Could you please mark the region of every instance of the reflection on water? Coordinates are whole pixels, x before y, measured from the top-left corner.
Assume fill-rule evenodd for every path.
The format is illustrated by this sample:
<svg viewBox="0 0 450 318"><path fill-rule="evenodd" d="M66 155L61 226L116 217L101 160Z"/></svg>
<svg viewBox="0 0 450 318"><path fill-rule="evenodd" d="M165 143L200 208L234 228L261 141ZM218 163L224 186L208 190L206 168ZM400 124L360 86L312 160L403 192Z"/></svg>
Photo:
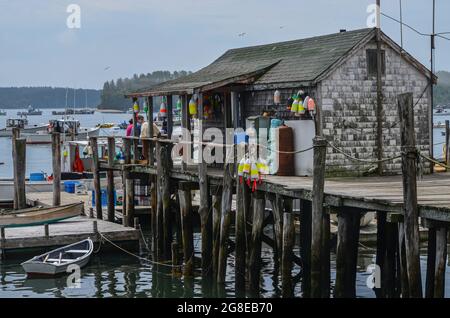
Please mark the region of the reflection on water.
<svg viewBox="0 0 450 318"><path fill-rule="evenodd" d="M20 265L21 259L13 259L4 261L0 268L0 297L95 297L99 298L120 297L150 297L154 298L163 297L187 298L192 297L236 297L234 286L234 258L232 254L228 259L226 282L222 289L213 291L210 284L201 278L199 270L193 278L173 277L167 269L158 269L125 254L118 253L94 255L88 266L81 270L81 288L69 288L67 282L68 276L46 279L27 279L26 275ZM261 297L268 298L281 297L281 279L275 274L273 255L271 249L263 244L262 255L262 262ZM365 285L369 274L365 272L367 267L375 262L375 255L374 250L361 247L359 253L356 284L357 288L357 297L370 298L375 297L374 292ZM295 297L301 297L300 266L294 265L292 276L295 283ZM333 287L335 276L335 254L331 253L331 278ZM426 261L425 250L421 249L422 278L425 278ZM450 281L450 271L447 267L446 282ZM447 282L446 297L450 296L450 286ZM199 240L200 236L196 234L195 241ZM196 253L200 248L197 243ZM295 252L298 256L299 252L297 248Z"/></svg>

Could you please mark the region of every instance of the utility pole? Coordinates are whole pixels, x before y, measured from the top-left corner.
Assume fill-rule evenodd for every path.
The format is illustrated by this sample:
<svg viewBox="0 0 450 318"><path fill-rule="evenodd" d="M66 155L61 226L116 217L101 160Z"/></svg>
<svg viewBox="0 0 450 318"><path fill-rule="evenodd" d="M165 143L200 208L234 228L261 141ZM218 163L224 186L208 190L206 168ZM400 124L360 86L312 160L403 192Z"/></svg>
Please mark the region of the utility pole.
<svg viewBox="0 0 450 318"><path fill-rule="evenodd" d="M380 24L381 14L381 0L376 0L377 20L376 31L377 53L377 106L376 110L377 118L377 148L378 170L378 175L383 175L383 164L381 161L383 157L383 126L382 114L383 110L382 101L382 63L381 40L381 28Z"/></svg>
<svg viewBox="0 0 450 318"><path fill-rule="evenodd" d="M403 53L403 15L402 10L403 12L402 7L402 0L399 0L400 10L400 30L401 46L401 53Z"/></svg>
<svg viewBox="0 0 450 318"><path fill-rule="evenodd" d="M435 14L436 4L435 0L433 0L433 6L432 10L433 14L432 21L432 33L430 37L431 39L431 68L430 73L431 71L430 78L430 99L431 103L430 116L430 131L431 129L430 138L430 158L434 158L433 148L434 142L433 133L434 117L433 119L434 101L434 72L435 64L434 66L435 46ZM434 166L432 163L431 168L431 174L434 170Z"/></svg>

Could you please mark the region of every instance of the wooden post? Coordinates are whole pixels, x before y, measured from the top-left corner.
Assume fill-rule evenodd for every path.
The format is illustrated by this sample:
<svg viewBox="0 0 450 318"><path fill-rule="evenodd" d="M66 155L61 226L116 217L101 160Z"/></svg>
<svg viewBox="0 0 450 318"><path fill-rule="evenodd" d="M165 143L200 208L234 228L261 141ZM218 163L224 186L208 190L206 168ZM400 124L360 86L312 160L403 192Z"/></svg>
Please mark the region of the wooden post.
<svg viewBox="0 0 450 318"><path fill-rule="evenodd" d="M405 235L407 266L410 292L410 296L414 298L422 298L422 289L420 265L419 236L417 197L417 183L416 179L417 157L417 151L415 141L414 121L413 100L413 93L407 93L398 96L398 108L399 112L401 136L402 154L402 163L403 185L404 203Z"/></svg>
<svg viewBox="0 0 450 318"><path fill-rule="evenodd" d="M184 276L193 276L194 258L193 231L192 224L192 204L191 191L188 189L183 189L181 182L180 184L178 194L179 198L182 232L183 255L184 257Z"/></svg>
<svg viewBox="0 0 450 318"><path fill-rule="evenodd" d="M214 278L217 278L218 261L219 257L220 241L220 235L221 213L222 189L216 191L218 193L212 196L212 213L213 213L212 217L213 227L212 231L213 235L213 244L212 259L213 263L212 267Z"/></svg>
<svg viewBox="0 0 450 318"><path fill-rule="evenodd" d="M93 233L96 234L98 233L98 222L99 221L95 220L93 222Z"/></svg>
<svg viewBox="0 0 450 318"><path fill-rule="evenodd" d="M124 185L123 194L123 201L122 212L123 216L122 221L123 225L127 227L129 226L128 217L127 218L128 209L127 205L128 197L128 191L134 191L134 189L128 189L129 183L127 183L128 175L128 170L129 168L125 166L124 168L122 165L122 180ZM131 162L131 139L127 138L123 138L123 145L124 161L125 165L129 165ZM134 199L132 203L133 205L134 203Z"/></svg>
<svg viewBox="0 0 450 318"><path fill-rule="evenodd" d="M312 208L311 201L300 200L300 249L301 257L303 265L302 272L302 292L304 298L310 298L311 278L311 244L312 232L311 234L312 226Z"/></svg>
<svg viewBox="0 0 450 318"><path fill-rule="evenodd" d="M178 243L174 242L173 241L171 245L172 263L172 276L175 277L179 275L180 273L180 269L179 264L180 266L178 251Z"/></svg>
<svg viewBox="0 0 450 318"><path fill-rule="evenodd" d="M20 128L14 127L12 130L12 153L13 161L14 163L14 158L16 158L16 156L15 143L16 139L20 138ZM18 208L17 203L18 205L18 198L17 189L18 188L14 187L14 210L17 210ZM15 170L15 166L13 166L14 168ZM14 174L15 175L16 175L15 171Z"/></svg>
<svg viewBox="0 0 450 318"><path fill-rule="evenodd" d="M125 204L126 212L124 217L126 218L125 225L125 226L129 227L133 227L133 223L135 211L135 184L134 179L130 179L130 174L127 170L125 183L126 188L125 195ZM126 169L128 170L129 168Z"/></svg>
<svg viewBox="0 0 450 318"><path fill-rule="evenodd" d="M282 294L284 298L293 297L293 286L291 272L292 274L293 249L295 233L294 222L294 217L292 213L284 213L283 218L282 250L281 264L282 282Z"/></svg>
<svg viewBox="0 0 450 318"><path fill-rule="evenodd" d="M444 298L445 292L445 275L447 255L447 226L439 226L436 230L436 257L434 285L434 298Z"/></svg>
<svg viewBox="0 0 450 318"><path fill-rule="evenodd" d="M171 207L170 200L170 185L171 187L170 178L169 155L167 146L157 142L157 152L158 192L157 198L158 202L157 217L158 229L157 234L159 242L159 247L163 260L167 261L170 260L171 239L172 235L170 220L170 216L171 212L170 207Z"/></svg>
<svg viewBox="0 0 450 318"><path fill-rule="evenodd" d="M232 199L233 193L233 172L234 168L233 164L227 163L225 167L224 175L223 180L223 193L221 203L221 212L220 235L220 244L218 261L217 276L217 283L221 284L225 283L226 268L227 262L227 252L229 233L231 218Z"/></svg>
<svg viewBox="0 0 450 318"><path fill-rule="evenodd" d="M45 238L48 238L49 236L49 224L44 224L44 234Z"/></svg>
<svg viewBox="0 0 450 318"><path fill-rule="evenodd" d="M148 109L147 118L149 130L149 137L152 138L154 137L153 120L154 105L152 96L148 96L150 97L147 97L147 101ZM149 153L147 154L148 158L148 164L151 166L155 165L154 164L154 147L155 143L153 141L149 141Z"/></svg>
<svg viewBox="0 0 450 318"><path fill-rule="evenodd" d="M401 297L404 298L409 298L409 290L407 273L405 240L404 225L403 221L398 224L399 230L398 228L399 236L399 252L400 266L399 264L401 287Z"/></svg>
<svg viewBox="0 0 450 318"><path fill-rule="evenodd" d="M203 121L203 96L200 92L198 95L199 131L199 139L198 156L199 160L198 168L199 178L200 200L199 212L201 224L202 254L202 277L211 277L212 273L211 269L212 265L212 220L210 206L211 206L210 197L209 184L207 174L207 165L203 157L203 148L204 150L203 141L204 128Z"/></svg>
<svg viewBox="0 0 450 318"><path fill-rule="evenodd" d="M60 133L56 132L52 132L52 156L53 178L53 206L57 206L61 205L61 148Z"/></svg>
<svg viewBox="0 0 450 318"><path fill-rule="evenodd" d="M383 174L383 162L381 162L383 155L383 95L382 72L382 52L381 48L382 42L381 35L381 31L380 27L377 27L376 32L377 56L377 75L376 79L377 87L377 103L376 108L377 130L376 145L377 149L378 169L378 174L381 175ZM378 15L377 20L381 17ZM380 0L377 0L378 5ZM379 5L377 6L378 10L379 10Z"/></svg>
<svg viewBox="0 0 450 318"><path fill-rule="evenodd" d="M321 292L322 298L329 298L330 296L331 271L331 267L330 260L331 262L330 253L330 221L329 206L325 211L323 218L322 225L322 230L321 263Z"/></svg>
<svg viewBox="0 0 450 318"><path fill-rule="evenodd" d="M185 142L189 142L190 140L190 134L188 134L188 131L190 131L190 125L188 108L187 99L187 95L181 95L180 97L182 106L181 111L181 124L183 136L182 137L182 141ZM189 159L191 154L190 150L192 145L188 144L183 144L182 169L183 172L187 170L187 163Z"/></svg>
<svg viewBox="0 0 450 318"><path fill-rule="evenodd" d="M90 143L92 150L93 155L92 156L93 163L92 166L94 178L94 191L95 199L96 215L97 219L103 219L102 211L101 188L100 171L99 160L98 147L97 138L95 137L91 137L90 139Z"/></svg>
<svg viewBox="0 0 450 318"><path fill-rule="evenodd" d="M271 202L274 226L275 254L275 267L277 268L280 263L281 265L282 250L283 242L282 244L283 234L283 200L280 194L276 194L274 199L273 196L270 201Z"/></svg>
<svg viewBox="0 0 450 318"><path fill-rule="evenodd" d="M323 207L324 189L325 162L326 148L327 143L325 139L321 137L315 137L313 141L314 145L313 179L312 206L312 231L311 254L311 297L316 298L322 298L322 262L325 262L322 258L323 236L323 227L325 216L325 212Z"/></svg>
<svg viewBox="0 0 450 318"><path fill-rule="evenodd" d="M17 138L19 139L15 139L13 148L14 156L13 160L14 178L14 183L15 191L17 194L15 206L17 206L18 210L27 208L26 203L25 176L26 172L26 139L22 138Z"/></svg>
<svg viewBox="0 0 450 318"><path fill-rule="evenodd" d="M108 204L107 213L108 221L114 222L115 212L115 198L114 193L115 189L114 180L114 172L112 169L114 165L114 159L116 154L115 149L115 137L108 137L108 161L107 182L107 190Z"/></svg>
<svg viewBox="0 0 450 318"><path fill-rule="evenodd" d="M3 245L5 241L5 229L4 227L0 227L0 260L2 260L4 258L5 254L3 247Z"/></svg>
<svg viewBox="0 0 450 318"><path fill-rule="evenodd" d="M427 268L426 273L425 296L427 298L433 298L434 296L435 271L436 267L436 229L433 225L428 228L427 256Z"/></svg>
<svg viewBox="0 0 450 318"><path fill-rule="evenodd" d="M380 272L381 280L381 288L374 288L375 293L377 298L384 298L385 296L384 272L386 249L386 239L385 235L386 223L386 213L384 212L377 211L376 217L377 221L377 242L376 261L376 265L380 268L381 274Z"/></svg>
<svg viewBox="0 0 450 318"><path fill-rule="evenodd" d="M238 179L236 182L237 191L236 202L235 231L235 241L236 245L235 254L235 286L237 294L237 297L242 296L245 289L245 280L246 258L246 247L247 243L246 236L246 223L244 195L245 187L246 187L245 183L240 183Z"/></svg>
<svg viewBox="0 0 450 318"><path fill-rule="evenodd" d="M338 215L338 230L337 237L336 260L336 280L334 292L334 298L356 298L356 273L359 235L360 225L360 213L358 210L349 208L339 210Z"/></svg>
<svg viewBox="0 0 450 318"><path fill-rule="evenodd" d="M249 271L250 291L254 297L260 296L259 295L260 271L261 267L261 240L263 228L263 224L265 207L265 198L261 193L257 192L253 194L253 219L252 226L251 243L248 270Z"/></svg>
<svg viewBox="0 0 450 318"><path fill-rule="evenodd" d="M168 139L171 139L173 130L173 100L172 95L168 95L167 98L167 131Z"/></svg>
<svg viewBox="0 0 450 318"><path fill-rule="evenodd" d="M388 222L386 223L385 236L386 241L385 260L383 270L382 279L382 283L384 287L385 298L397 298L400 296L400 292L397 288L396 284L397 280L397 263L396 261L397 257L398 235L398 228L396 223Z"/></svg>
<svg viewBox="0 0 450 318"><path fill-rule="evenodd" d="M450 165L450 126L450 122L449 120L445 120L445 155L446 165Z"/></svg>

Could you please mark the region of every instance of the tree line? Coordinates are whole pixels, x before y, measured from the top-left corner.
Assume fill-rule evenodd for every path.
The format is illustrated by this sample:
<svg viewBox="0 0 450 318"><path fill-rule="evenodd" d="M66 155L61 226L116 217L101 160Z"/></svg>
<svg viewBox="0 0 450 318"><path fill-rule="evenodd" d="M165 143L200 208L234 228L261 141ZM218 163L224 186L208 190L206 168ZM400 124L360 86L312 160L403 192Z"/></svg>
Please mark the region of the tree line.
<svg viewBox="0 0 450 318"><path fill-rule="evenodd" d="M99 105L101 92L100 90L86 89L73 89L58 87L7 87L3 88L0 88L0 109L26 108L30 105L36 108L65 108L67 99L67 107L74 108L74 96L75 98L75 106L78 108L84 108L86 105L90 108L95 108Z"/></svg>
<svg viewBox="0 0 450 318"><path fill-rule="evenodd" d="M155 72L144 74L134 74L132 78L121 78L105 82L103 88L101 95L101 101L98 109L109 109L126 110L131 107L129 100L125 99L124 95L128 93L151 87L159 83L185 76L191 73L186 71L174 71L173 73L169 71L153 71Z"/></svg>

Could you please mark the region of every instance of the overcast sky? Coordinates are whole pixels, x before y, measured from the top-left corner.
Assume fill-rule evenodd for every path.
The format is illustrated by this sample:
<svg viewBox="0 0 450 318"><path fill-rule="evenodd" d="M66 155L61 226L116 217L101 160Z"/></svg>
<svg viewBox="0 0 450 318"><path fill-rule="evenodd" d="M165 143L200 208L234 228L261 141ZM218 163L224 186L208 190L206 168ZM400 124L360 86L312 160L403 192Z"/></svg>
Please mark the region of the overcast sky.
<svg viewBox="0 0 450 318"><path fill-rule="evenodd" d="M365 28L368 15L367 6L376 0L169 0L0 0L0 86L66 86L84 88L101 88L106 80L131 76L135 73L147 73L156 70L187 70L194 71L208 64L230 48L289 40L337 32L343 28L348 30ZM425 33L431 33L432 0L403 0L403 21ZM405 28L404 33L404 47L424 64L429 65L430 55L430 40ZM450 0L436 0L437 6L436 32L450 32ZM436 70L450 70L450 41L437 39ZM81 29L69 29L66 24L68 16L67 7L73 3L81 7ZM398 23L382 18L382 29L393 39L400 43L400 28ZM382 12L399 18L399 0L382 0Z"/></svg>

